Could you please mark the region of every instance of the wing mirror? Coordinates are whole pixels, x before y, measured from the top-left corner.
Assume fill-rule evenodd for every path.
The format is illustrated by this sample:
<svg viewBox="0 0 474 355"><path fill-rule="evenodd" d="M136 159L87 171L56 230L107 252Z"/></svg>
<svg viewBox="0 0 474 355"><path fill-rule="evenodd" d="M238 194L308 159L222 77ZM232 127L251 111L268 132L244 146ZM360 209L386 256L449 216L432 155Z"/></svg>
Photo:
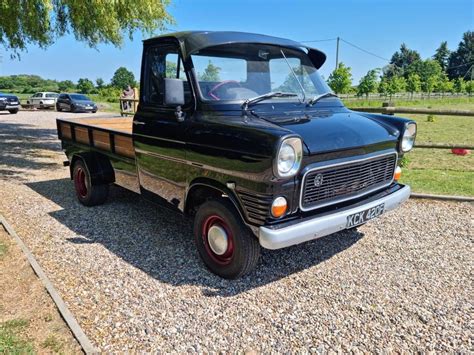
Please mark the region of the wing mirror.
<svg viewBox="0 0 474 355"><path fill-rule="evenodd" d="M165 95L164 100L164 104L167 106L175 106L176 110L175 115L177 120L180 122L184 121L184 113L181 109L181 105L185 104L184 89L184 83L181 79L169 78L164 78Z"/></svg>

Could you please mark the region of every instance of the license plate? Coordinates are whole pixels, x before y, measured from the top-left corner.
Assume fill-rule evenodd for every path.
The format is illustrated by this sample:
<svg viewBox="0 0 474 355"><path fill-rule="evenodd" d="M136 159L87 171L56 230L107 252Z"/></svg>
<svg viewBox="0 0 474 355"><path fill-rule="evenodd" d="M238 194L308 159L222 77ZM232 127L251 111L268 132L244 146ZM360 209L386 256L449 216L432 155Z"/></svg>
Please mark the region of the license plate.
<svg viewBox="0 0 474 355"><path fill-rule="evenodd" d="M87 109L92 109L92 106L86 106Z"/></svg>
<svg viewBox="0 0 474 355"><path fill-rule="evenodd" d="M350 228L363 224L368 221L381 215L384 211L384 205L383 203L363 211L347 216L347 219L346 228Z"/></svg>
<svg viewBox="0 0 474 355"><path fill-rule="evenodd" d="M10 102L11 105L16 105L19 103L15 101L16 102Z"/></svg>

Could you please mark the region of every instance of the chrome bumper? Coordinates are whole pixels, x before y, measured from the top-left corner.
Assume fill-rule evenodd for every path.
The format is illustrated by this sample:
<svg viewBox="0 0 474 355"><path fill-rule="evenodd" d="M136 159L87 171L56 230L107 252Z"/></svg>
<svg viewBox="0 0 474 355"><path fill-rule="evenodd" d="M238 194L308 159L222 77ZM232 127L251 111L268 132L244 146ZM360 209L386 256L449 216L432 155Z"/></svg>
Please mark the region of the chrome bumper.
<svg viewBox="0 0 474 355"><path fill-rule="evenodd" d="M337 232L346 229L347 217L351 215L371 208L383 203L385 204L384 213L395 209L409 198L411 190L409 186L405 186L392 194L356 207L304 221L290 226L277 229L273 229L266 227L259 227L259 241L262 247L269 249L278 249L301 243L326 236Z"/></svg>

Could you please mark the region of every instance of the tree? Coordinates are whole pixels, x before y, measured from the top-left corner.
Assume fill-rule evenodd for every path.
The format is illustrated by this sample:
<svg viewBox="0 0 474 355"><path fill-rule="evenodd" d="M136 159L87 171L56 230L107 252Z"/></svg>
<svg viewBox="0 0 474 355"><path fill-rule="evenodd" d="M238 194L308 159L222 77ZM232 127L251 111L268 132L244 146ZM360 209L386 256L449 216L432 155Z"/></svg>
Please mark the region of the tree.
<svg viewBox="0 0 474 355"><path fill-rule="evenodd" d="M110 43L118 47L122 44L124 34L132 38L134 32L139 30L150 35L153 31L165 29L166 25L174 23L173 17L166 12L171 0L147 0L95 1L86 5L81 1L57 0L31 0L27 1L9 0L1 0L0 5L1 12L0 31L0 43L15 54L25 49L28 44L37 45L42 48L49 46L59 37L72 32L77 40L84 41L91 47L95 47L100 43Z"/></svg>
<svg viewBox="0 0 474 355"><path fill-rule="evenodd" d="M416 50L412 50L407 47L405 43L402 43L400 47L400 51L395 52L392 56L390 63L401 70L401 74L405 75L405 70L408 66L417 61L421 60L420 54ZM393 73L396 74L400 74L400 73ZM392 74L388 77L393 76Z"/></svg>
<svg viewBox="0 0 474 355"><path fill-rule="evenodd" d="M451 53L449 57L449 62L447 72L450 79L452 79L460 77L465 78L469 70L474 70L472 66L474 63L474 31L468 31L463 34L463 39L459 44L457 50Z"/></svg>
<svg viewBox="0 0 474 355"><path fill-rule="evenodd" d="M471 96L474 91L474 80L470 80L466 82L465 87L466 92Z"/></svg>
<svg viewBox="0 0 474 355"><path fill-rule="evenodd" d="M104 80L101 78L97 78L96 81L96 87L99 89L103 88L105 84Z"/></svg>
<svg viewBox="0 0 474 355"><path fill-rule="evenodd" d="M447 43L446 41L443 41L435 52L434 56L433 54L433 59L439 63L443 71L446 71L447 66L448 67L450 52L448 48Z"/></svg>
<svg viewBox="0 0 474 355"><path fill-rule="evenodd" d="M369 94L370 93L375 92L377 88L377 79L378 69L373 69L375 70L369 70L366 75L361 78L359 84L357 88L357 95L360 96L365 95L367 99Z"/></svg>
<svg viewBox="0 0 474 355"><path fill-rule="evenodd" d="M351 89L352 79L351 68L346 66L341 62L337 68L331 73L328 79L328 84L331 88L336 94L347 93Z"/></svg>
<svg viewBox="0 0 474 355"><path fill-rule="evenodd" d="M377 92L384 96L387 94L388 89L388 85L387 83L388 79L384 76L381 80L378 86Z"/></svg>
<svg viewBox="0 0 474 355"><path fill-rule="evenodd" d="M199 77L201 81L215 82L220 81L220 72L221 68L216 66L209 60L208 64L206 68L202 74Z"/></svg>
<svg viewBox="0 0 474 355"><path fill-rule="evenodd" d="M61 81L58 83L58 87L59 91L64 92L72 91L75 89L75 85L72 81L68 80L63 80L65 81Z"/></svg>
<svg viewBox="0 0 474 355"><path fill-rule="evenodd" d="M128 70L124 67L119 67L115 72L111 80L111 85L115 87L120 89L124 89L129 85L133 87L137 86L136 85L134 74L130 71Z"/></svg>
<svg viewBox="0 0 474 355"><path fill-rule="evenodd" d="M84 94L88 94L94 91L95 89L94 85L92 81L86 78L80 78L78 81L77 88L80 92Z"/></svg>
<svg viewBox="0 0 474 355"><path fill-rule="evenodd" d="M420 77L417 73L413 73L408 76L406 90L411 93L411 97L413 98L413 94L421 91L421 81Z"/></svg>
<svg viewBox="0 0 474 355"><path fill-rule="evenodd" d="M406 87L406 80L401 76L394 76L387 80L387 92L391 101L392 95L405 91Z"/></svg>
<svg viewBox="0 0 474 355"><path fill-rule="evenodd" d="M443 97L445 93L454 91L454 87L453 82L451 82L446 74L447 73L442 73L442 74L438 79L437 83L435 85L435 91L443 93Z"/></svg>
<svg viewBox="0 0 474 355"><path fill-rule="evenodd" d="M463 78L456 78L454 81L454 92L459 93L457 94L464 93L466 89L466 86Z"/></svg>

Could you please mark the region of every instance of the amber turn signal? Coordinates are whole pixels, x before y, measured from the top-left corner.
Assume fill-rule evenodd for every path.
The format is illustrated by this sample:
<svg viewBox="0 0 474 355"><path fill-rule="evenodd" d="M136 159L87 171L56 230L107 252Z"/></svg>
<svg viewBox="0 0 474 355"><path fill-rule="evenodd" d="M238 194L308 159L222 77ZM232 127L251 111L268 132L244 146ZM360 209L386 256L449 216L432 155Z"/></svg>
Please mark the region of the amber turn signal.
<svg viewBox="0 0 474 355"><path fill-rule="evenodd" d="M273 217L278 218L284 215L287 209L287 200L283 197L277 197L273 202L271 208L271 213Z"/></svg>
<svg viewBox="0 0 474 355"><path fill-rule="evenodd" d="M394 180L397 181L401 178L402 172L401 168L398 166L397 166L394 173Z"/></svg>

